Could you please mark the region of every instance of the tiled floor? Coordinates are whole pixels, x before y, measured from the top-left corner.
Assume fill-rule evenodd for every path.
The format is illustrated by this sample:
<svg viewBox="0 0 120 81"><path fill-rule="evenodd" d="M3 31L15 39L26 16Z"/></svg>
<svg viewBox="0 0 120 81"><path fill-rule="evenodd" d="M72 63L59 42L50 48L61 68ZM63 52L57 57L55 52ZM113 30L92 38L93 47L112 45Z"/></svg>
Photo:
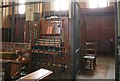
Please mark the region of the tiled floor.
<svg viewBox="0 0 120 81"><path fill-rule="evenodd" d="M115 79L115 59L113 57L105 56L100 56L98 57L97 58L97 63L96 70L93 70L89 71L91 70L86 70L80 73L77 77L77 79Z"/></svg>

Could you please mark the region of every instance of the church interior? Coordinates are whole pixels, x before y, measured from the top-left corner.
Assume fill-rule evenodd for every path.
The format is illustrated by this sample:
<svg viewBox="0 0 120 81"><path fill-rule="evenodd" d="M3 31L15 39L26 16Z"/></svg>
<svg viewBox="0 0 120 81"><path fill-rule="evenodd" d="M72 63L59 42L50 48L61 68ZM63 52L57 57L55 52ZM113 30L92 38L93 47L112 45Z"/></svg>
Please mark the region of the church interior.
<svg viewBox="0 0 120 81"><path fill-rule="evenodd" d="M66 80L64 81L81 80L101 79L103 80L110 79L114 81L120 81L120 65L119 61L120 61L119 57L120 49L119 43L120 29L120 0L1 0L0 3L0 36L1 34L0 41L0 81L24 81L28 80L37 81L48 81L61 80L59 81Z"/></svg>

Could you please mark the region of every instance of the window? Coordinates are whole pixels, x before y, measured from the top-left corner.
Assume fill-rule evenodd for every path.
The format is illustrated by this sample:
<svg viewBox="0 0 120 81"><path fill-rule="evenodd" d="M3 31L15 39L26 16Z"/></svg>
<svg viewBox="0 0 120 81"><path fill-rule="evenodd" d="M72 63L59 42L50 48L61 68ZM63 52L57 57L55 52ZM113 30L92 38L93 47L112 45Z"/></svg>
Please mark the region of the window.
<svg viewBox="0 0 120 81"><path fill-rule="evenodd" d="M24 14L25 12L25 4L24 6L25 0L19 0L19 4L20 4L18 8L19 15L20 14Z"/></svg>
<svg viewBox="0 0 120 81"><path fill-rule="evenodd" d="M109 6L109 1L107 0L89 0L89 8L98 8L105 7Z"/></svg>
<svg viewBox="0 0 120 81"><path fill-rule="evenodd" d="M60 11L60 10L64 11L69 9L69 1L67 0L54 0L53 4L52 5L52 9L56 11Z"/></svg>

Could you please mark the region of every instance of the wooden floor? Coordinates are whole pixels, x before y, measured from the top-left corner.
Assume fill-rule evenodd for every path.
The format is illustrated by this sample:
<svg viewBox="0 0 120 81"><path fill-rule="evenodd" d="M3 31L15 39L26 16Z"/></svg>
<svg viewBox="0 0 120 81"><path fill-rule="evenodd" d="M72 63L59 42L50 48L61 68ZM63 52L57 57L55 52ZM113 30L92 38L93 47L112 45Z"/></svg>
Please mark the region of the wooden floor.
<svg viewBox="0 0 120 81"><path fill-rule="evenodd" d="M115 58L113 56L105 55L103 55L99 56L101 55L97 56L97 65L95 70L85 70L81 71L79 75L78 75L76 79L79 79L77 80L82 79L113 79L114 81L115 77Z"/></svg>

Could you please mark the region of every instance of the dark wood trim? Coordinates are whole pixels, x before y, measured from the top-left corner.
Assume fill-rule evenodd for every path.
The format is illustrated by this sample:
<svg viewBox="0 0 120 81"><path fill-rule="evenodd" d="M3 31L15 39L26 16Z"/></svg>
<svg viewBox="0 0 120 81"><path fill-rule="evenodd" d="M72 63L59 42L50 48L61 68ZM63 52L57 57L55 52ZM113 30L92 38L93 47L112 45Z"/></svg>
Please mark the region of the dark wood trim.
<svg viewBox="0 0 120 81"><path fill-rule="evenodd" d="M107 13L105 14L109 13L107 14L115 12L114 11L114 7L107 7L105 8L97 8L93 9L87 8L82 8L81 10L81 14L96 14Z"/></svg>

